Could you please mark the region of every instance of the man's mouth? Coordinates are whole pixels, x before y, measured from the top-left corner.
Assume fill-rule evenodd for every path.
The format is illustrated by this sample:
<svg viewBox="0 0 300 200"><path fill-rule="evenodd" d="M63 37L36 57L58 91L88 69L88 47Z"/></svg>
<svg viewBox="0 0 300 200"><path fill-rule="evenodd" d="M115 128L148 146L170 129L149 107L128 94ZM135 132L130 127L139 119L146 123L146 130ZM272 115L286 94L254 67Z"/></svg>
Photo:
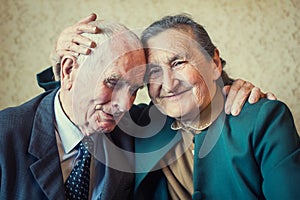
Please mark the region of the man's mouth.
<svg viewBox="0 0 300 200"><path fill-rule="evenodd" d="M100 105L96 105L95 108L96 112L98 112L98 119L110 120L113 121L121 116L122 114L121 112L117 112L113 113L104 111L103 107Z"/></svg>
<svg viewBox="0 0 300 200"><path fill-rule="evenodd" d="M97 121L101 122L102 121L115 121L113 115L107 113L101 110L100 109L97 113Z"/></svg>

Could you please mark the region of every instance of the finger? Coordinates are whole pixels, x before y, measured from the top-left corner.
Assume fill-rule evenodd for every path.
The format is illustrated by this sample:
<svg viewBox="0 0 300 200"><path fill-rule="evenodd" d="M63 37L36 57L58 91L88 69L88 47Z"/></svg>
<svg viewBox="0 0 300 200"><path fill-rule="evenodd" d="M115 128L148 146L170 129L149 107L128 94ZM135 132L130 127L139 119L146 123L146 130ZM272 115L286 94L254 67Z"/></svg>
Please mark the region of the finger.
<svg viewBox="0 0 300 200"><path fill-rule="evenodd" d="M223 95L227 96L229 92L231 86L229 85L225 85L222 89L222 91Z"/></svg>
<svg viewBox="0 0 300 200"><path fill-rule="evenodd" d="M240 89L245 82L245 81L238 79L239 80L235 80L231 86L226 86L229 91L228 93L227 91L227 96L225 104L225 112L226 114L230 114L231 112L232 105L236 95L237 95L238 90Z"/></svg>
<svg viewBox="0 0 300 200"><path fill-rule="evenodd" d="M248 102L251 104L256 103L259 99L263 97L264 94L261 92L260 88L256 87L254 87L251 91L250 95L248 99Z"/></svg>
<svg viewBox="0 0 300 200"><path fill-rule="evenodd" d="M270 100L277 100L277 98L273 93L269 92L266 93L266 98Z"/></svg>
<svg viewBox="0 0 300 200"><path fill-rule="evenodd" d="M76 24L63 30L62 35L74 34L74 33L78 34L85 33L90 33L94 34L99 33L102 31L99 28L91 24Z"/></svg>
<svg viewBox="0 0 300 200"><path fill-rule="evenodd" d="M56 51L58 56L64 56L60 54L62 53L60 52L67 51L71 51L75 53L81 54L85 54L86 55L90 53L91 52L90 47L93 48L97 45L92 41L83 41L81 40L79 41L75 39L71 41L60 42L59 46L56 47ZM84 43L86 44L81 44Z"/></svg>
<svg viewBox="0 0 300 200"><path fill-rule="evenodd" d="M90 15L78 21L77 24L86 24L90 22L95 21L97 19L97 15L95 13L91 13Z"/></svg>
<svg viewBox="0 0 300 200"><path fill-rule="evenodd" d="M233 102L231 110L231 114L235 116L237 116L240 112L243 106L248 98L251 91L254 87L254 85L253 84L249 82L245 82L245 84L241 87L236 96Z"/></svg>
<svg viewBox="0 0 300 200"><path fill-rule="evenodd" d="M57 49L57 52L66 51L70 51L76 54L77 52L77 54L81 54L88 55L91 51L88 47L71 42L65 42L67 43L63 43L60 49ZM61 54L60 56L62 56Z"/></svg>
<svg viewBox="0 0 300 200"><path fill-rule="evenodd" d="M59 54L61 55L61 59L63 56L72 56L77 58L79 55L79 54L72 51L62 50L63 51L59 51Z"/></svg>
<svg viewBox="0 0 300 200"><path fill-rule="evenodd" d="M243 107L245 103L248 98L251 91L254 87L255 86L251 83L247 81L246 81L238 91L233 101L231 109L231 114L235 116L240 114L239 113L241 112L242 108Z"/></svg>
<svg viewBox="0 0 300 200"><path fill-rule="evenodd" d="M89 24L79 24L74 26L73 25L73 30L70 30L70 32L73 32L81 34L82 33L99 33L102 31L99 28L93 25Z"/></svg>
<svg viewBox="0 0 300 200"><path fill-rule="evenodd" d="M231 89L231 88L230 86L229 91L226 99L225 106L225 112L226 114L230 114L231 113L231 109L232 107L233 101L237 93L238 92L234 90L236 89Z"/></svg>
<svg viewBox="0 0 300 200"><path fill-rule="evenodd" d="M92 48L95 48L96 47L96 43L90 39L81 35L76 35L78 34L74 35L73 34L71 41L73 43L77 43L75 44L81 45Z"/></svg>
<svg viewBox="0 0 300 200"><path fill-rule="evenodd" d="M96 47L96 43L90 39L81 35L77 34L62 34L59 39L56 46L55 50L57 55L62 56L61 53L63 51L74 51L74 53L87 54L88 54L92 51L88 48L94 48Z"/></svg>
<svg viewBox="0 0 300 200"><path fill-rule="evenodd" d="M225 112L226 114L230 114L231 108L232 103L230 101L226 100L225 107ZM222 88L222 92L225 97L227 97L231 87L231 85L227 85Z"/></svg>
<svg viewBox="0 0 300 200"><path fill-rule="evenodd" d="M231 109L231 113L234 117L235 116L239 115L240 112L247 99L248 95L247 93L247 96L244 92L240 91L239 91L236 96L234 100L233 101Z"/></svg>

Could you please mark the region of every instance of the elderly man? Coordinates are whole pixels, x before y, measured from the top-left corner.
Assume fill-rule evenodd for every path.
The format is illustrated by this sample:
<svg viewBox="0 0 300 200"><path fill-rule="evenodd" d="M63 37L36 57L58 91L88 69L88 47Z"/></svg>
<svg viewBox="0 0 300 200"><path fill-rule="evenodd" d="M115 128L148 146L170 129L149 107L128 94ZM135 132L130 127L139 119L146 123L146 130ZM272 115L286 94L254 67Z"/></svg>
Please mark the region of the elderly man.
<svg viewBox="0 0 300 200"><path fill-rule="evenodd" d="M137 199L265 199L300 199L300 141L289 109L282 102L263 99L252 105L246 103L238 117L224 114L224 98L221 92L222 82L219 77L222 72L222 60L217 49L203 27L185 15L177 15L175 16L168 16L150 25L142 34L142 40L146 53L148 65L146 74L149 94L154 105L160 112L167 116L163 129L153 136L146 132L135 140L136 162L136 168L139 173L136 176L135 195ZM148 106L139 120L141 124L156 123L156 118L160 121L162 117L152 118L153 109L148 117Z"/></svg>
<svg viewBox="0 0 300 200"><path fill-rule="evenodd" d="M105 145L110 142L127 151L133 151L133 139L115 128L116 124L133 103L137 89L142 86L145 70L145 59L142 45L137 36L122 25L100 21L96 21L92 24L101 29L103 34L84 35L93 39L102 48L95 48L90 56L80 55L77 59L67 55L62 57L61 68L61 88L44 93L17 107L4 109L0 113L0 199L113 199L128 199L132 193L134 175L110 167L109 149L105 149ZM133 159L124 155L118 156L124 158L121 165L126 165L126 160L132 165ZM104 141L103 135L108 141Z"/></svg>

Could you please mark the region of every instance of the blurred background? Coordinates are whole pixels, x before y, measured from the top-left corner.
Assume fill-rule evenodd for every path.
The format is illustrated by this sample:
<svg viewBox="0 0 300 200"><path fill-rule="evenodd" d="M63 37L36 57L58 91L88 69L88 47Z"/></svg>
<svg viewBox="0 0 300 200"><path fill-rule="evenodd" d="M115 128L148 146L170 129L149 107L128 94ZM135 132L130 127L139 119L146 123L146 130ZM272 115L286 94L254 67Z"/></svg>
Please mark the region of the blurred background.
<svg viewBox="0 0 300 200"><path fill-rule="evenodd" d="M13 0L7 1L1 0L0 14L1 18L0 26L1 34L0 69L0 109L10 106L14 106L22 103L43 91L36 83L36 74L51 65L49 55L59 34L64 28L73 24L93 12L100 18L119 22L131 29L140 30L166 15L185 13L191 14L196 21L205 26L213 41L220 51L221 55L227 62L225 69L233 78L242 78L250 81L264 91L272 91L279 99L287 104L293 113L298 132L300 132L300 14L300 0L243 0L239 1L233 0L189 0L185 1L179 0L155 0L151 1L131 0L99 0L95 1L89 0L67 0L61 1L55 0L51 1L45 0ZM142 90L136 102L147 101L147 94Z"/></svg>

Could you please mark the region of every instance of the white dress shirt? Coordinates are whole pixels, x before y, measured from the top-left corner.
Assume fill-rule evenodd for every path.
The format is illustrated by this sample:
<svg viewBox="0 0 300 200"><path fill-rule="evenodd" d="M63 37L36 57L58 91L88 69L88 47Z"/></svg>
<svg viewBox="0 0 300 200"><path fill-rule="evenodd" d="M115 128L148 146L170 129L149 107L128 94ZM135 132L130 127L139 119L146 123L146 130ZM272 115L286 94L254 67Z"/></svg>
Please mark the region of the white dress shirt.
<svg viewBox="0 0 300 200"><path fill-rule="evenodd" d="M55 122L56 120L55 128L57 144L60 160L62 173L63 177L63 181L65 182L70 174L74 166L76 165L79 154L78 150L74 149L77 145L83 138L84 136L75 124L72 123L63 110L59 99L59 95L60 91L58 91L55 97L54 102ZM103 182L102 180L105 172L105 168L99 161L95 159L94 155L92 154L91 164L90 171L90 184L89 199L97 199L100 195L102 191L103 186Z"/></svg>

